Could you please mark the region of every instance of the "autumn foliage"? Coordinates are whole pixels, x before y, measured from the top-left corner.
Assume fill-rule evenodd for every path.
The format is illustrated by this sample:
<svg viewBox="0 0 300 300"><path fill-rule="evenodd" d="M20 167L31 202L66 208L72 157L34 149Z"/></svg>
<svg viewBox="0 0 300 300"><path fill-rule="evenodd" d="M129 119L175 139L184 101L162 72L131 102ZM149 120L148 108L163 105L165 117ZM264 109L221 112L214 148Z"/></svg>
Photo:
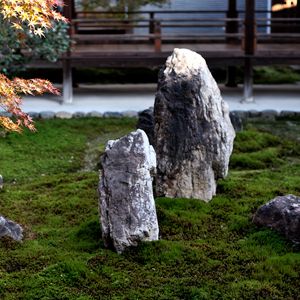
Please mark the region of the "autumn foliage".
<svg viewBox="0 0 300 300"><path fill-rule="evenodd" d="M18 78L10 79L0 73L0 107L6 112L12 115L12 118L5 116L0 117L0 125L6 129L12 131L20 131L23 126L28 128L34 131L34 125L32 119L25 113L21 109L22 100L21 95L28 94L33 95L42 94L46 92L57 94L59 94L58 90L47 80L35 79L26 80ZM26 25L32 33L39 36L43 36L44 30L52 26L51 20L55 20L66 22L66 19L59 13L55 9L57 5L62 5L62 1L54 0L0 0L0 12L4 18L10 21L13 27L17 30L22 30L22 25Z"/></svg>

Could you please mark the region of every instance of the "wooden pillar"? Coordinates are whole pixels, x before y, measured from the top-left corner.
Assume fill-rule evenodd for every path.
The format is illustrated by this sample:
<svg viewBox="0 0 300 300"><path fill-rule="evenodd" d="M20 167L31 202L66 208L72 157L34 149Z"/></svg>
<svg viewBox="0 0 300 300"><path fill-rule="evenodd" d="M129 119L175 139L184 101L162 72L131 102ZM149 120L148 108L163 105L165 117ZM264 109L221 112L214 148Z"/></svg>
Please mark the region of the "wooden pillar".
<svg viewBox="0 0 300 300"><path fill-rule="evenodd" d="M64 16L71 22L71 21L75 16L75 4L74 0L64 0L64 4L63 11Z"/></svg>
<svg viewBox="0 0 300 300"><path fill-rule="evenodd" d="M300 18L300 0L298 0L296 10L296 18ZM300 33L300 21L297 21L297 32Z"/></svg>
<svg viewBox="0 0 300 300"><path fill-rule="evenodd" d="M248 103L254 102L253 89L253 66L252 59L248 57L246 59L245 57L244 68L244 77L243 96L243 102L250 102Z"/></svg>
<svg viewBox="0 0 300 300"><path fill-rule="evenodd" d="M243 102L254 102L253 91L253 55L255 54L256 46L256 36L255 7L255 0L246 0L245 26L244 49L245 54L244 69L244 91Z"/></svg>
<svg viewBox="0 0 300 300"><path fill-rule="evenodd" d="M161 36L161 25L159 21L155 21L154 26L155 29L153 30L155 31L154 34L154 44L155 52L161 52L161 43L162 45Z"/></svg>
<svg viewBox="0 0 300 300"><path fill-rule="evenodd" d="M71 60L67 58L63 60L63 103L66 104L71 104L73 101L73 85L72 81L73 81L72 77L72 73Z"/></svg>
<svg viewBox="0 0 300 300"><path fill-rule="evenodd" d="M227 74L226 83L225 85L229 87L235 87L237 86L236 79L236 67L234 66L228 66L227 69ZM228 4L227 17L229 19L237 19L238 17L238 13L237 9L236 0L228 0ZM232 21L227 21L226 26L226 33L231 34L233 34L238 33L239 27L238 21L236 20L230 20ZM238 38L229 36L230 37L226 37L226 42L230 44L234 44L238 43Z"/></svg>
<svg viewBox="0 0 300 300"><path fill-rule="evenodd" d="M62 61L63 69L63 103L66 104L71 104L73 101L73 83L72 72L71 53L69 49L65 55L65 59L64 57ZM68 32L68 33L72 39L73 32L72 21L75 15L75 5L74 0L65 0L64 3L65 5L63 11L64 16L69 20L70 24L70 26Z"/></svg>

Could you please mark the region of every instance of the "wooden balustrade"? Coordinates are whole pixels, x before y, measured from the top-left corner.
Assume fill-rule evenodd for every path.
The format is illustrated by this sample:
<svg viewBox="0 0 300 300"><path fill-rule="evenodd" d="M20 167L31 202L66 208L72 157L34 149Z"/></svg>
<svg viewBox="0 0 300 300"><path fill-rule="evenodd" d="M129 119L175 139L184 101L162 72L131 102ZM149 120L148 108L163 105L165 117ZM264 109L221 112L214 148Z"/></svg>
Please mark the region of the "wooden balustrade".
<svg viewBox="0 0 300 300"><path fill-rule="evenodd" d="M131 11L127 12L117 11L75 11L70 0L64 8L65 14L70 20L70 34L75 43L74 49L64 56L64 69L70 74L64 78L70 86L71 66L85 65L89 62L99 66L138 66L143 65L156 66L165 60L166 56L170 53L170 47L194 47L210 61L221 61L232 68L236 63L243 63L245 68L244 89L245 100L253 99L252 90L252 74L253 64L262 63L271 63L276 60L280 63L287 61L300 62L300 49L291 44L300 44L300 14L296 14L294 18L267 18L269 11L255 11L255 0L246 0L246 11L240 11L236 10L236 0L229 0L228 10L218 11L194 11L190 10L182 11L161 10L153 11ZM285 50L280 53L280 47L286 42ZM294 27L291 32L287 32L292 23ZM278 32L278 28L285 28L284 32ZM70 97L70 90L66 94ZM299 31L293 30L299 27Z"/></svg>

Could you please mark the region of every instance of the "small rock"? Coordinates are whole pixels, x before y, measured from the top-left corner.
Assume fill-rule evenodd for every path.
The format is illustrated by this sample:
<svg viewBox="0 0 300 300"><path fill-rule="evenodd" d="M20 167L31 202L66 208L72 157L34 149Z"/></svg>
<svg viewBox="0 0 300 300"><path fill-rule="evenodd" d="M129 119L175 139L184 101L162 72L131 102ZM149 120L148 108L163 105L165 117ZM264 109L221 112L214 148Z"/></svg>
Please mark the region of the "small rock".
<svg viewBox="0 0 300 300"><path fill-rule="evenodd" d="M138 129L142 129L147 134L149 141L151 145L154 145L154 125L155 127L154 120L154 109L155 108L151 107L147 109L138 113L138 120L136 128Z"/></svg>
<svg viewBox="0 0 300 300"><path fill-rule="evenodd" d="M135 246L142 241L149 241L158 240L158 235L159 231L154 199L151 174L155 173L156 159L154 148L149 144L148 138L143 130L137 130L118 140L108 141L105 152L101 160L103 169L99 185L101 222L103 240L106 247L115 249L118 253L122 253L125 249L131 246Z"/></svg>
<svg viewBox="0 0 300 300"><path fill-rule="evenodd" d="M103 117L108 118L112 118L110 117L114 118L118 118L122 117L122 114L118 112L105 112L103 115Z"/></svg>
<svg viewBox="0 0 300 300"><path fill-rule="evenodd" d="M78 112L74 112L72 115L73 118L81 118L86 116L86 113L85 112L77 111Z"/></svg>
<svg viewBox="0 0 300 300"><path fill-rule="evenodd" d="M275 110L264 110L261 112L261 116L263 119L270 120L275 120L278 115L278 112Z"/></svg>
<svg viewBox="0 0 300 300"><path fill-rule="evenodd" d="M239 113L235 111L233 111L229 114L231 122L234 128L235 132L239 132L243 130L243 123L242 118L241 118Z"/></svg>
<svg viewBox="0 0 300 300"><path fill-rule="evenodd" d="M257 225L261 226L265 226L274 230L285 236L286 238L295 243L298 244L300 243L300 198L296 196L292 195L287 195L285 196L279 196L275 198L266 204L260 207L254 215L253 222Z"/></svg>
<svg viewBox="0 0 300 300"><path fill-rule="evenodd" d="M51 119L55 117L55 113L52 111L44 111L40 112L40 118L43 119Z"/></svg>
<svg viewBox="0 0 300 300"><path fill-rule="evenodd" d="M293 111L288 111L284 110L280 112L279 117L282 118L293 118L297 116L297 112Z"/></svg>
<svg viewBox="0 0 300 300"><path fill-rule="evenodd" d="M23 230L21 226L18 224L8 219L7 219L0 215L0 237L7 236L8 236L17 241L21 241L23 237L23 233L22 235Z"/></svg>
<svg viewBox="0 0 300 300"><path fill-rule="evenodd" d="M33 119L38 119L40 116L41 115L37 112L28 112L28 115Z"/></svg>
<svg viewBox="0 0 300 300"><path fill-rule="evenodd" d="M251 118L257 118L261 117L261 112L256 110L249 110L248 113L248 117Z"/></svg>
<svg viewBox="0 0 300 300"><path fill-rule="evenodd" d="M124 111L123 113L122 111L122 116L125 117L137 117L138 116L138 112L136 111Z"/></svg>
<svg viewBox="0 0 300 300"><path fill-rule="evenodd" d="M12 117L12 113L11 113L4 111L0 111L0 116L4 117L8 117L11 118Z"/></svg>
<svg viewBox="0 0 300 300"><path fill-rule="evenodd" d="M103 114L97 111L92 111L88 113L87 112L87 117L94 117L99 118L103 117Z"/></svg>
<svg viewBox="0 0 300 300"><path fill-rule="evenodd" d="M4 176L0 175L0 189L3 189L3 183L4 185L3 177Z"/></svg>
<svg viewBox="0 0 300 300"><path fill-rule="evenodd" d="M56 113L55 116L56 118L61 119L70 119L72 118L72 114L68 112L64 111L60 111Z"/></svg>

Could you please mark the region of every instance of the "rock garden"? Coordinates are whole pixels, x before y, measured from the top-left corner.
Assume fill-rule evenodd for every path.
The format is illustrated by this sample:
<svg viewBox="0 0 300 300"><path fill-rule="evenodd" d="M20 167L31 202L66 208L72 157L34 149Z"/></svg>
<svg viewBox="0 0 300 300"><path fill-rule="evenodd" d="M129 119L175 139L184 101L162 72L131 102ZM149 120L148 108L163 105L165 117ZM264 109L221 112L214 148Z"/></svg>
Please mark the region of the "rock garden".
<svg viewBox="0 0 300 300"><path fill-rule="evenodd" d="M1 203L0 230L0 299L231 299L297 299L299 287L300 257L300 200L299 196L300 176L300 119L298 115L275 115L265 118L258 114L230 114L202 57L188 50L175 49L160 72L154 108L139 114L139 120L135 117L111 117L89 116L67 119L36 119L37 134L25 130L23 134L2 132L0 139L0 199Z"/></svg>

